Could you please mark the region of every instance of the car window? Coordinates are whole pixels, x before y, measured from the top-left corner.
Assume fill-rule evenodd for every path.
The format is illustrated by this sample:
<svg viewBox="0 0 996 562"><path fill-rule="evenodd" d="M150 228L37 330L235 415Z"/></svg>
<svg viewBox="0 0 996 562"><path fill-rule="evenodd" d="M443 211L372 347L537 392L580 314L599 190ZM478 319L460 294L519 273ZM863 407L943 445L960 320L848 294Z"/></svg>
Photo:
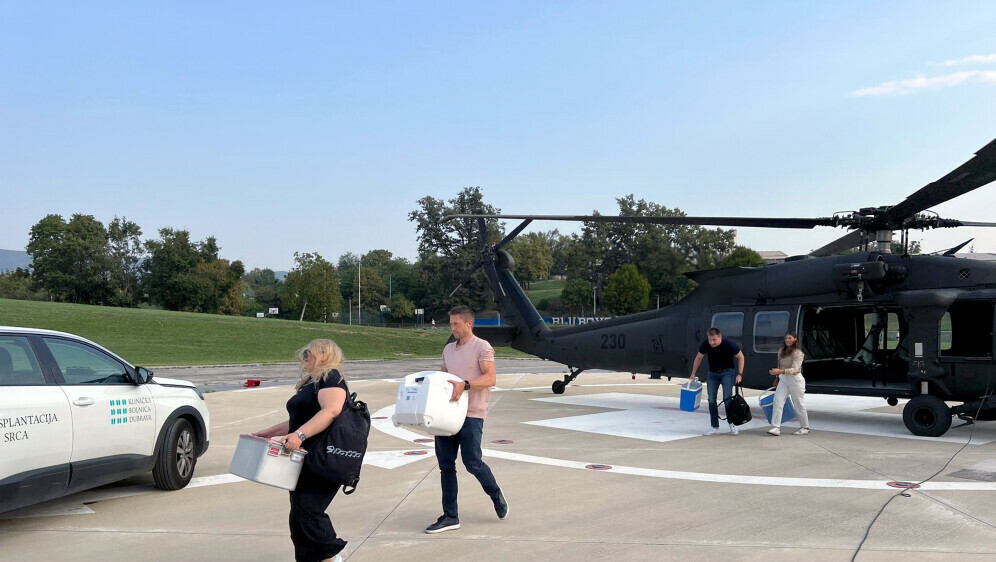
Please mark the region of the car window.
<svg viewBox="0 0 996 562"><path fill-rule="evenodd" d="M0 336L0 386L42 385L46 382L42 371L35 355L26 337Z"/></svg>
<svg viewBox="0 0 996 562"><path fill-rule="evenodd" d="M98 350L77 342L52 338L45 338L46 343L64 377L66 384L122 384L130 381L124 366L114 358Z"/></svg>

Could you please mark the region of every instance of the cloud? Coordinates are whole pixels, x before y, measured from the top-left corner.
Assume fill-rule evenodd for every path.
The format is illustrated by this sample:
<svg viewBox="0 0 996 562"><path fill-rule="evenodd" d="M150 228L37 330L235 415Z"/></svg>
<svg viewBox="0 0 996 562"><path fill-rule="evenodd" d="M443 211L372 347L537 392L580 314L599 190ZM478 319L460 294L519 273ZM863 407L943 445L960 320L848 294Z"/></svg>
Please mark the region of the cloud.
<svg viewBox="0 0 996 562"><path fill-rule="evenodd" d="M990 54L988 55L973 55L958 59L947 60L941 63L944 66L953 66L971 64L985 64L996 63L996 54Z"/></svg>
<svg viewBox="0 0 996 562"><path fill-rule="evenodd" d="M930 77L919 75L912 79L884 82L877 86L859 89L850 94L855 97L887 95L898 95L911 94L919 91L943 89L971 83L996 84L996 70L979 70L977 71L964 71L943 75Z"/></svg>

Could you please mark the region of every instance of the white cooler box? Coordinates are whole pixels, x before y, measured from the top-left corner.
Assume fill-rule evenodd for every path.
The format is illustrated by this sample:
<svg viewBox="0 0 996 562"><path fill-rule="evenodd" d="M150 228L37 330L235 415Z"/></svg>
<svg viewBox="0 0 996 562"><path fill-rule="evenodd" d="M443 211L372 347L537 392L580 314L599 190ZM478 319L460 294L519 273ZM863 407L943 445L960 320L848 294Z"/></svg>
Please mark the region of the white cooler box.
<svg viewBox="0 0 996 562"><path fill-rule="evenodd" d="M268 438L249 435L240 435L238 444L229 469L230 473L259 483L289 490L294 490L301 472L306 452L302 451L291 452L284 448L281 443L272 441Z"/></svg>
<svg viewBox="0 0 996 562"><path fill-rule="evenodd" d="M464 392L458 402L451 402L453 387L448 381L453 380L462 385L464 381L453 374L435 371L424 371L405 376L399 387L394 414L392 420L395 426L404 426L430 435L449 436L458 432L464 424L468 407L468 393Z"/></svg>

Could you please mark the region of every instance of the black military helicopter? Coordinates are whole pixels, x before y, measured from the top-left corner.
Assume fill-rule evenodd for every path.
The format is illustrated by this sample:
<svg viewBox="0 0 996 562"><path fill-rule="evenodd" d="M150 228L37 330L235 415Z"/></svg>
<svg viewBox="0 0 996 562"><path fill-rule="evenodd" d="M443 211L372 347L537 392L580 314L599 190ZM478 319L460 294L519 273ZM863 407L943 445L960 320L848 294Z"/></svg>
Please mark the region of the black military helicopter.
<svg viewBox="0 0 996 562"><path fill-rule="evenodd" d="M806 355L804 367L808 393L885 397L892 406L901 398L909 398L902 415L907 429L917 436L940 436L950 428L954 414L969 424L975 420L996 420L996 360L994 356L994 309L996 305L996 263L954 257L967 242L938 255L908 255L909 230L996 224L945 219L926 210L996 180L996 139L978 151L972 159L893 206L866 208L825 218L665 217L525 215L450 215L446 220L476 218L481 231L481 258L464 280L483 267L507 326L476 328L475 333L496 345L503 345L568 366L569 374L553 383L552 392L559 394L585 369L604 369L648 374L653 378L689 375L691 363L708 328L714 326L740 343L746 356L743 383L747 388L767 389L773 381L769 373L787 330L797 332ZM512 274L514 261L502 248L534 220L573 221L784 228L845 227L851 232L805 256L793 256L781 264L686 272L699 286L679 303L660 309L554 330L545 323ZM519 219L523 221L497 244L488 245L484 219ZM901 233L903 256L890 253L894 230ZM963 403L950 408L946 401ZM835 256L858 247L860 251Z"/></svg>

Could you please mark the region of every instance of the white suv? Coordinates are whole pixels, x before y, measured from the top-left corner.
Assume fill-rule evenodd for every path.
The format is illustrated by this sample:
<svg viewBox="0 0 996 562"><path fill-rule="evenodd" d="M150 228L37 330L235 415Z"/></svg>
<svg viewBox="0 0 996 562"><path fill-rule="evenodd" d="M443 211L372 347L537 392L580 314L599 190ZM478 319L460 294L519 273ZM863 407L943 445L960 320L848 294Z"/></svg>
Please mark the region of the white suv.
<svg viewBox="0 0 996 562"><path fill-rule="evenodd" d="M0 513L152 471L156 486L169 491L185 487L192 477L197 459L207 450L209 442L209 416L202 392L189 382L154 377L145 367L135 367L101 346L80 337L61 332L0 326Z"/></svg>

